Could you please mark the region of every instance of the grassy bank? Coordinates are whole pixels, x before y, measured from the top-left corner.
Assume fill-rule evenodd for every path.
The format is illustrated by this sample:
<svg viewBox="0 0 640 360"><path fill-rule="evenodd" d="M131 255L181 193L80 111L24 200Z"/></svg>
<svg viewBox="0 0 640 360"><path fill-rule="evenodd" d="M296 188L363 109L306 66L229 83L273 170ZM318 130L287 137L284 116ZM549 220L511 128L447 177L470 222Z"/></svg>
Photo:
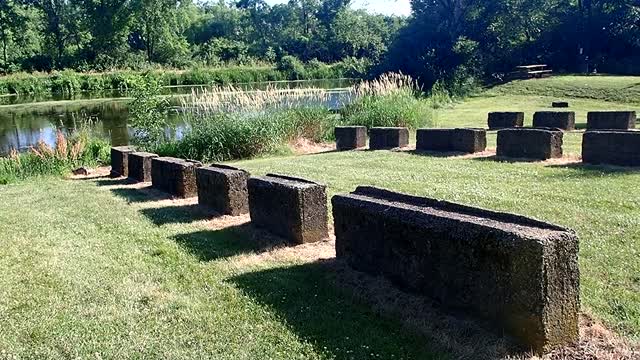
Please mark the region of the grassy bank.
<svg viewBox="0 0 640 360"><path fill-rule="evenodd" d="M571 75L565 75L563 76L555 76L543 79L514 81L491 89L487 92L487 95L523 95L542 96L558 98L565 98L588 99L619 103L633 104L640 107L640 77L634 76L617 76L599 75L595 76Z"/></svg>
<svg viewBox="0 0 640 360"><path fill-rule="evenodd" d="M341 63L310 66L301 65L296 69L291 69L273 66L232 66L221 68L197 68L189 70L177 70L165 69L145 72L146 76L165 86L212 84L222 85L238 83L314 79L333 79L347 77L359 77L364 75L356 72ZM139 80L141 73L133 71L116 71L104 73L79 73L71 70L45 74L34 74L22 73L0 77L0 95L9 94L73 94L83 91L128 90Z"/></svg>

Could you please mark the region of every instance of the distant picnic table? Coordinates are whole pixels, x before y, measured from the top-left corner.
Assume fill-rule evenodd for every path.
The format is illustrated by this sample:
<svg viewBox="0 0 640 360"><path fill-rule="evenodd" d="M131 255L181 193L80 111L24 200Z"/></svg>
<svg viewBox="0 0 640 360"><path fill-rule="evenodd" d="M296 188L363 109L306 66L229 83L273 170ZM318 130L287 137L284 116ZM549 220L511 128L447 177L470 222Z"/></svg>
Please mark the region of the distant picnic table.
<svg viewBox="0 0 640 360"><path fill-rule="evenodd" d="M524 65L516 66L516 71L509 74L509 79L517 79L540 78L547 77L552 74L552 70L548 69L546 64L533 64L531 65Z"/></svg>

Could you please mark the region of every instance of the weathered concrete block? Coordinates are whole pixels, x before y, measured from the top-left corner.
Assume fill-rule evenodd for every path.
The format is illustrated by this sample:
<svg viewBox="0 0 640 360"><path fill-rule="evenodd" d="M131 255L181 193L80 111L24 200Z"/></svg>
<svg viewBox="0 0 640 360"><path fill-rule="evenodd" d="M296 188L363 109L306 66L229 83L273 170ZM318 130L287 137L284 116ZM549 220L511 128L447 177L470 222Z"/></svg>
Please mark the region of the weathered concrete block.
<svg viewBox="0 0 640 360"><path fill-rule="evenodd" d="M640 132L636 131L586 131L583 136L582 145L582 161L586 163L597 164L607 164L623 166L640 166Z"/></svg>
<svg viewBox="0 0 640 360"><path fill-rule="evenodd" d="M551 158L560 158L563 154L563 132L557 129L541 128L522 128L520 129L507 129L499 130L497 135L497 156L502 157L525 158L538 159L543 160Z"/></svg>
<svg viewBox="0 0 640 360"><path fill-rule="evenodd" d="M546 351L556 346L578 342L579 280L578 253L578 238L574 232L559 226L516 215L491 211L427 198L415 197L369 187L360 187L351 194L334 196L332 199L337 258L345 261L355 269L374 275L383 275L399 286L410 291L429 296L447 309L462 310L493 322L500 330L508 333L536 352Z"/></svg>
<svg viewBox="0 0 640 360"><path fill-rule="evenodd" d="M409 133L407 128L403 127L375 127L370 129L369 148L373 150L382 149L388 149L406 147L409 141Z"/></svg>
<svg viewBox="0 0 640 360"><path fill-rule="evenodd" d="M149 182L153 179L151 177L152 159L159 156L156 154L145 152L133 152L128 154L128 177L135 180L139 182Z"/></svg>
<svg viewBox="0 0 640 360"><path fill-rule="evenodd" d="M128 154L135 151L134 147L126 146L122 146L118 147L112 147L110 151L111 165L111 169L110 176L113 177L128 176Z"/></svg>
<svg viewBox="0 0 640 360"><path fill-rule="evenodd" d="M237 216L249 212L249 206L247 184L249 173L243 170L230 166L215 164L208 167L201 167L196 170L196 174L198 198L199 204L207 206L222 214Z"/></svg>
<svg viewBox="0 0 640 360"><path fill-rule="evenodd" d="M489 129L495 129L517 127L522 127L524 124L524 112L490 112L488 115L488 125Z"/></svg>
<svg viewBox="0 0 640 360"><path fill-rule="evenodd" d="M567 108L569 107L569 103L565 101L556 101L552 102L552 107L555 108Z"/></svg>
<svg viewBox="0 0 640 360"><path fill-rule="evenodd" d="M168 157L158 157L152 159L152 187L178 197L185 198L193 197L197 196L197 187L195 169L203 165L200 162Z"/></svg>
<svg viewBox="0 0 640 360"><path fill-rule="evenodd" d="M588 112L587 117L587 130L608 129L618 129L625 130L635 128L636 116L635 111L600 111L596 112Z"/></svg>
<svg viewBox="0 0 640 360"><path fill-rule="evenodd" d="M362 126L342 126L336 127L334 131L336 140L336 147L338 151L347 150L351 150L364 147L366 146L367 135L367 131L366 127Z"/></svg>
<svg viewBox="0 0 640 360"><path fill-rule="evenodd" d="M549 111L540 111L535 113L534 112L533 123L533 127L541 127L556 128L564 130L575 130L575 112Z"/></svg>
<svg viewBox="0 0 640 360"><path fill-rule="evenodd" d="M248 181L250 215L253 224L285 238L295 243L304 243L320 241L328 237L328 220L326 186L302 179L279 175L269 174L263 177L250 177Z"/></svg>
<svg viewBox="0 0 640 360"><path fill-rule="evenodd" d="M418 129L416 137L416 150L472 153L485 151L486 146L486 131L483 129L460 128L454 129Z"/></svg>

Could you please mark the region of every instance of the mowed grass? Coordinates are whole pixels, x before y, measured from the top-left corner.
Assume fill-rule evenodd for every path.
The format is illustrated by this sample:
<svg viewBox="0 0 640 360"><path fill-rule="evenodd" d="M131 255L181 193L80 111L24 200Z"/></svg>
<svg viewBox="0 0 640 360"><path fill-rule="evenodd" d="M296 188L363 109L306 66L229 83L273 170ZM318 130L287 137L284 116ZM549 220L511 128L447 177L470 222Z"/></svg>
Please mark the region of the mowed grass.
<svg viewBox="0 0 640 360"><path fill-rule="evenodd" d="M41 178L0 187L0 358L160 358L279 359L436 359L457 358L430 339L403 326L393 316L381 315L339 284L323 264L296 259L283 260L255 255L265 251L241 225L223 229L212 228L208 216L200 213L197 206L157 202L142 190L118 187L120 182L105 179L80 181ZM460 158L385 151L360 151L247 160L233 163L257 175L273 172L299 176L327 184L329 195L351 191L358 185L375 185L402 192L433 197L535 217L575 229L580 237L581 292L582 310L595 316L631 341L640 341L640 170L634 169L498 161L493 158ZM440 126L484 126L487 112L498 105L508 109L523 109L512 101L521 95L511 95L500 98L485 94L438 112L447 115ZM532 97L526 102L528 115L551 98ZM565 143L575 135L571 148L579 149L580 134L566 134ZM585 106L607 105L586 100Z"/></svg>
<svg viewBox="0 0 640 360"><path fill-rule="evenodd" d="M501 162L490 159L472 159L437 157L407 153L364 151L360 152L323 154L284 159L266 159L243 162L236 164L256 174L274 172L296 175L326 183L330 194L352 191L357 185L374 185L406 193L439 198L475 206L527 215L575 229L580 237L581 292L584 311L593 313L630 338L640 340L640 220L640 195L637 190L640 179L640 171L573 165L569 166L547 165L543 163L521 163Z"/></svg>
<svg viewBox="0 0 640 360"><path fill-rule="evenodd" d="M316 264L300 264L295 261L246 263L233 260L259 250L236 228L212 230L186 206L147 207L152 199L133 189L109 189L110 180L82 181L39 179L0 187L0 231L2 238L0 253L0 358L204 358L227 359L413 359L448 358L429 349L427 341L402 327L392 319L383 319L334 286L329 276Z"/></svg>
<svg viewBox="0 0 640 360"><path fill-rule="evenodd" d="M319 264L293 261L236 261L262 250L239 229L211 230L204 216L195 216L191 205L148 208L149 199L139 190L105 188L109 181L37 180L1 187L0 233L4 234L0 256L0 353L50 358L83 357L169 357L350 359L381 358L429 359L449 357L430 346L432 340L411 332L389 317L381 317L340 288ZM361 151L254 160L235 163L255 174L274 172L300 176L328 184L330 195L353 190L358 185L375 185L411 194L430 196L477 206L523 214L574 228L579 233L583 308L632 340L640 339L640 231L637 186L640 176L637 172L602 168L549 166L539 163L516 163L419 155L408 152Z"/></svg>
<svg viewBox="0 0 640 360"><path fill-rule="evenodd" d="M596 76L556 76L551 78L520 81L516 81L492 88L458 103L438 109L434 113L434 126L439 127L471 127L486 128L488 113L498 111L516 111L525 113L525 126L532 126L534 113L538 111L574 111L576 120L576 131L564 132L564 154L575 157L581 154L582 135L587 123L587 112L592 111L635 111L640 115L640 77ZM489 131L487 138L489 148L496 148L496 131ZM552 101L569 101L570 108L551 108ZM636 127L640 127L639 121Z"/></svg>

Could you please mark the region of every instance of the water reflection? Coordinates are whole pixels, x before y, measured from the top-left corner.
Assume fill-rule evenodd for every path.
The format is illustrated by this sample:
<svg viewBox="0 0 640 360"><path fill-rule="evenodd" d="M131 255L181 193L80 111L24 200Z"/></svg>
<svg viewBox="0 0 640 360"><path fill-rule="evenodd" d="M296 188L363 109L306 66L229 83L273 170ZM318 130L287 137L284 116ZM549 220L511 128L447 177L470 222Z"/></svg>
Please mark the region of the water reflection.
<svg viewBox="0 0 640 360"><path fill-rule="evenodd" d="M128 144L131 136L131 130L127 125L128 112L127 105L128 100L124 98L116 98L123 93L112 92L96 94L81 94L71 99L80 101L61 101L70 99L63 97L23 97L14 99L16 105L23 101L46 101L46 103L9 106L0 106L0 154L6 154L12 149L26 150L41 140L50 145L55 143L56 134L58 130L68 134L83 124L89 123L96 133L110 140L111 144L115 146ZM343 90L354 81L340 80L324 80L320 81L238 84L237 88L249 90L264 89L275 86L282 88L313 87L330 89L324 106L334 109L349 101L348 93ZM168 137L179 138L190 128L178 115L178 111L173 111L170 116L170 128L166 129ZM174 105L179 105L182 94L189 94L195 87L172 87L164 89L167 94L173 94L169 101ZM83 101L81 99L95 99L106 96L103 100Z"/></svg>

